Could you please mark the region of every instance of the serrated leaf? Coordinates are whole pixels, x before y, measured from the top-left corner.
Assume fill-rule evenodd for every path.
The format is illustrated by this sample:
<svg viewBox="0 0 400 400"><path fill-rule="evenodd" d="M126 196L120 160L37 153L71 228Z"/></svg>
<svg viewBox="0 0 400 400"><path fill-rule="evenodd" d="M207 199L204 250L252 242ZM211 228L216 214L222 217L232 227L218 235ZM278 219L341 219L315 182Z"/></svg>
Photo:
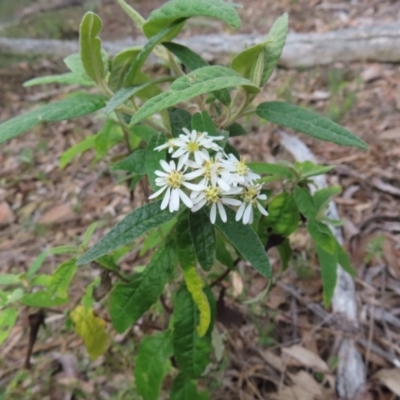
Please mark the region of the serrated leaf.
<svg viewBox="0 0 400 400"><path fill-rule="evenodd" d="M34 78L24 82L23 87L29 87L42 84L50 84L55 83L71 85L72 84L77 84L83 86L93 86L93 82L89 80L86 80L80 76L74 73L70 72L70 73L55 75L46 76Z"/></svg>
<svg viewBox="0 0 400 400"><path fill-rule="evenodd" d="M113 171L121 170L136 174L142 175L146 173L145 165L146 159L146 151L143 149L138 149L125 158L113 165L111 169Z"/></svg>
<svg viewBox="0 0 400 400"><path fill-rule="evenodd" d="M250 225L246 225L240 222L235 220L235 212L226 206L227 219L226 223L222 222L218 217L216 221L216 225L220 231L224 234L241 255L245 259L250 262L255 269L262 275L266 277L272 277L272 269L268 257L260 240Z"/></svg>
<svg viewBox="0 0 400 400"><path fill-rule="evenodd" d="M193 243L197 259L200 265L204 271L209 271L214 263L216 255L216 242L214 226L211 223L209 218L202 208L198 212L194 213L190 212L189 217L189 225L190 233Z"/></svg>
<svg viewBox="0 0 400 400"><path fill-rule="evenodd" d="M171 129L173 136L176 137L183 133L183 128L187 128L191 132L191 123L192 115L185 110L173 107L168 109L168 113L170 121Z"/></svg>
<svg viewBox="0 0 400 400"><path fill-rule="evenodd" d="M368 150L368 145L361 139L343 127L328 119L318 114L288 103L275 101L271 102L265 102L258 105L256 112L259 117L282 126L288 127L318 139L334 143L345 146L349 146L356 147L361 149Z"/></svg>
<svg viewBox="0 0 400 400"><path fill-rule="evenodd" d="M151 261L142 273L131 283L117 283L110 295L110 301L109 310L114 328L120 333L124 332L127 329L139 318L157 301L163 290L165 285L170 279L174 270L176 262L176 254L172 246L165 246L154 253Z"/></svg>
<svg viewBox="0 0 400 400"><path fill-rule="evenodd" d="M159 151L154 149L158 146L163 145L166 141L166 137L164 133L160 133L155 135L151 138L145 151L145 170L148 177L151 188L155 192L161 188L156 185L155 181L158 176L155 173L156 170L162 170L160 165L160 161L166 159L166 149Z"/></svg>
<svg viewBox="0 0 400 400"><path fill-rule="evenodd" d="M161 44L174 54L189 70L193 71L197 69L205 66L209 66L209 63L196 53L190 49L183 45L171 42L164 42ZM212 92L217 99L223 104L227 106L231 103L231 98L228 89L223 89Z"/></svg>
<svg viewBox="0 0 400 400"><path fill-rule="evenodd" d="M287 237L297 229L299 222L299 214L296 202L293 196L286 192L283 192L271 200L268 204L268 215L263 219L266 226L272 228L274 233L282 235Z"/></svg>
<svg viewBox="0 0 400 400"><path fill-rule="evenodd" d="M167 210L160 210L161 201L157 201L143 206L135 210L129 214L121 221L116 225L94 246L80 258L79 258L76 265L82 265L90 262L106 254L135 239L148 231L161 225L177 216L183 209L177 212L172 213Z"/></svg>
<svg viewBox="0 0 400 400"><path fill-rule="evenodd" d="M303 188L297 187L295 189L295 198L299 211L309 220L315 218L316 215L318 211L316 207L312 196L308 190Z"/></svg>
<svg viewBox="0 0 400 400"><path fill-rule="evenodd" d="M265 41L264 42L265 46L263 50L264 62L264 69L261 81L260 86L264 86L272 74L276 65L279 60L281 56L284 45L285 45L288 28L288 15L289 14L285 13L275 21Z"/></svg>
<svg viewBox="0 0 400 400"><path fill-rule="evenodd" d="M101 318L94 315L93 308L86 312L84 306L79 305L70 313L70 317L75 325L75 331L83 340L84 344L91 359L94 360L103 354L104 354L107 349L108 343L108 336L106 330L106 322Z"/></svg>
<svg viewBox="0 0 400 400"><path fill-rule="evenodd" d="M70 260L63 262L56 270L52 276L52 278L49 288L48 286L48 291L52 297L52 298L56 297L61 298L68 298L68 294L67 291L77 269L76 259L70 259Z"/></svg>
<svg viewBox="0 0 400 400"><path fill-rule="evenodd" d="M173 383L170 395L170 400L208 400L209 398L208 394L204 392L198 392L197 390L196 383L192 380L185 377L183 373L180 373L175 379Z"/></svg>
<svg viewBox="0 0 400 400"><path fill-rule="evenodd" d="M18 310L14 308L6 308L8 309L3 309L0 314L0 345L6 340L15 324L18 314Z"/></svg>
<svg viewBox="0 0 400 400"><path fill-rule="evenodd" d="M124 86L128 86L136 82L136 77L138 73L146 61L148 57L156 45L158 45L161 41L165 40L165 37L175 30L180 23L181 22L177 21L159 31L158 33L149 39L149 40L142 49L133 62L125 76L124 81Z"/></svg>
<svg viewBox="0 0 400 400"><path fill-rule="evenodd" d="M135 377L135 385L138 392L143 398L143 400L158 400L160 395L162 381L167 371L166 367L169 363L169 357L172 356L173 351L172 344L172 335L170 331L166 331L162 332L159 332L152 336L147 336L141 341L135 363L134 375Z"/></svg>
<svg viewBox="0 0 400 400"><path fill-rule="evenodd" d="M80 54L83 66L87 74L95 83L99 84L103 79L105 75L104 73L105 69L103 62L101 48L101 40L97 37L102 28L102 22L99 16L91 12L87 12L83 18L80 27Z"/></svg>
<svg viewBox="0 0 400 400"><path fill-rule="evenodd" d="M117 0L122 9L124 10L126 14L130 17L137 27L141 29L146 20L135 10L123 0Z"/></svg>
<svg viewBox="0 0 400 400"><path fill-rule="evenodd" d="M337 277L337 256L335 251L334 254L330 254L321 247L317 245L317 251L321 269L321 274L323 286L323 292L324 306L328 307L334 294L334 290L336 285Z"/></svg>
<svg viewBox="0 0 400 400"><path fill-rule="evenodd" d="M80 93L68 97L58 102L51 103L0 124L0 144L15 137L21 133L33 127L39 123L44 121L49 122L56 122L79 117L96 111L104 107L105 103L102 96Z"/></svg>
<svg viewBox="0 0 400 400"><path fill-rule="evenodd" d="M255 86L252 82L239 76L236 72L228 68L220 66L208 66L197 69L189 74L179 78L173 82L167 91L152 98L142 105L132 118L131 125L135 124L153 114L199 95L224 88L240 86L245 86L250 92L259 93L259 88Z"/></svg>
<svg viewBox="0 0 400 400"><path fill-rule="evenodd" d="M163 28L171 24L175 21L182 18L187 18L200 16L205 17L216 18L225 22L233 28L238 28L242 25L240 19L234 7L230 4L224 1L218 0L204 0L200 1L196 0L172 0L152 12L143 27L144 34L148 37L152 37ZM170 40L175 36L172 36L168 39ZM175 35L179 33L178 29Z"/></svg>
<svg viewBox="0 0 400 400"><path fill-rule="evenodd" d="M185 284L182 284L175 295L174 306L174 320L173 341L174 353L178 365L183 374L189 378L199 378L209 362L209 357L211 350L211 338L209 334L202 337L199 336L196 328L199 322L199 311L192 297Z"/></svg>
<svg viewBox="0 0 400 400"><path fill-rule="evenodd" d="M68 301L68 297L66 298L53 297L51 294L46 291L36 291L38 292L24 294L22 298L22 303L27 306L43 308L54 307L64 304Z"/></svg>
<svg viewBox="0 0 400 400"><path fill-rule="evenodd" d="M310 219L307 225L307 229L311 236L318 246L322 248L325 252L331 255L336 255L336 246L335 239L333 235L328 226L322 223L317 221L314 219Z"/></svg>

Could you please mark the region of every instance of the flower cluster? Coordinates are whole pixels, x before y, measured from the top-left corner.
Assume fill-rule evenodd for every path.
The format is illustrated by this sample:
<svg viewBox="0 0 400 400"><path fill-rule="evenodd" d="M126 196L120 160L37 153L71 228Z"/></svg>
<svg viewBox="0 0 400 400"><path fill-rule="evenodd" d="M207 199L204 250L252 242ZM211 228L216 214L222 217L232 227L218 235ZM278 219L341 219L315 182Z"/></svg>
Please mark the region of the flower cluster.
<svg viewBox="0 0 400 400"><path fill-rule="evenodd" d="M206 132L200 133L195 130L191 132L183 127L183 133L177 138L170 139L164 144L155 148L156 152L167 148L172 159L169 163L163 160L159 161L164 171L156 171L156 185L162 187L148 198L153 199L164 193L161 209L169 208L169 212L178 211L181 201L194 212L206 205L211 206L210 219L214 224L218 212L223 222L227 222L227 216L224 205L237 207L236 220L242 220L244 224L252 224L254 216L253 207L257 207L262 214L269 215L259 201L267 198L265 194L261 194L262 185L255 183L261 177L253 172L246 164L244 159L239 160L232 154L225 154L221 146L214 142L224 139L224 136L209 136Z"/></svg>

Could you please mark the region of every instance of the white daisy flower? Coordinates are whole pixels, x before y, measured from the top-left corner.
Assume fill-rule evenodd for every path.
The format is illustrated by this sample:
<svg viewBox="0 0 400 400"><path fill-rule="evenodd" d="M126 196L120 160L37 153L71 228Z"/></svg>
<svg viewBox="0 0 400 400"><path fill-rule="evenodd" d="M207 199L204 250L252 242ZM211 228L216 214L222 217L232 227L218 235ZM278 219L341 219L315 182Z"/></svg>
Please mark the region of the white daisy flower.
<svg viewBox="0 0 400 400"><path fill-rule="evenodd" d="M248 167L244 158L239 161L233 154L229 154L228 158L222 161L225 172L222 174L222 178L230 185L237 186L238 184L243 185L252 185L255 180L260 178L260 175L255 173Z"/></svg>
<svg viewBox="0 0 400 400"><path fill-rule="evenodd" d="M241 201L227 196L233 195L240 194L243 188L234 188L229 191L223 191L220 187L214 186L209 186L195 195L193 202L194 204L191 211L196 212L206 204L211 204L210 220L213 225L216 221L217 209L222 221L225 222L227 221L227 215L223 205L225 204L235 206L241 205Z"/></svg>
<svg viewBox="0 0 400 400"><path fill-rule="evenodd" d="M190 131L186 128L182 128L185 134L178 135L180 137L172 140L173 145L179 148L172 154L172 158L179 158L178 163L178 169L188 162L190 156L193 155L194 159L197 164L201 164L205 159L207 152L201 150L208 149L219 151L223 149L215 143L214 140L221 140L225 138L222 136L209 136L207 132L199 133L195 130Z"/></svg>
<svg viewBox="0 0 400 400"><path fill-rule="evenodd" d="M170 154L174 151L174 147L173 138L171 138L167 140L167 142L161 145L154 148L154 151L160 151L164 149L168 149L168 153L170 153Z"/></svg>
<svg viewBox="0 0 400 400"><path fill-rule="evenodd" d="M197 184L193 184L185 181L194 179L198 175L193 173L185 173L181 171L181 168L177 168L174 161L172 161L168 164L165 160L161 160L160 163L164 171L155 170L155 174L159 177L155 181L156 185L162 188L148 198L152 199L157 197L166 190L161 206L162 211L169 205L169 212L178 211L180 204L180 199L189 208L193 208L193 202L182 189L182 186L194 191L199 191L205 189L205 186Z"/></svg>
<svg viewBox="0 0 400 400"><path fill-rule="evenodd" d="M253 223L254 217L253 207L256 206L263 215L267 216L268 212L261 205L258 200L266 200L267 196L264 194L260 194L261 189L263 185L252 185L243 188L242 198L243 202L238 209L235 217L236 221L243 219L243 224L249 224Z"/></svg>
<svg viewBox="0 0 400 400"><path fill-rule="evenodd" d="M227 184L225 180L221 178L221 174L224 172L223 168L222 159L223 155L219 151L214 157L210 157L207 151L205 157L201 165L200 165L193 161L189 160L186 163L186 165L199 171L199 176L204 176L200 183L201 184L207 186L210 184L213 186L219 186L223 191L228 191L232 188Z"/></svg>

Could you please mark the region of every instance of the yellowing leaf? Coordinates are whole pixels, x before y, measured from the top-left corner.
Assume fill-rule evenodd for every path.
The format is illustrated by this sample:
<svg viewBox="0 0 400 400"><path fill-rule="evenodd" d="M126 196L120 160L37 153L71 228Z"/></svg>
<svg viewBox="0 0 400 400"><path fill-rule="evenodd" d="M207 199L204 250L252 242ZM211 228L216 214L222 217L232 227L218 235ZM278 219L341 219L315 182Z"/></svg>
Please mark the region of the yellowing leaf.
<svg viewBox="0 0 400 400"><path fill-rule="evenodd" d="M75 331L83 340L89 355L92 360L96 359L106 351L108 342L108 336L106 332L106 322L102 319L94 315L93 308L86 312L83 306L79 305L71 312L70 316L75 325Z"/></svg>
<svg viewBox="0 0 400 400"><path fill-rule="evenodd" d="M210 305L207 298L202 289L203 289L204 283L201 278L197 274L197 272L194 266L190 266L192 267L187 267L183 270L184 278L188 290L191 294L194 302L198 308L200 313L198 326L197 327L197 331L200 337L205 335L210 325L211 319L211 312Z"/></svg>

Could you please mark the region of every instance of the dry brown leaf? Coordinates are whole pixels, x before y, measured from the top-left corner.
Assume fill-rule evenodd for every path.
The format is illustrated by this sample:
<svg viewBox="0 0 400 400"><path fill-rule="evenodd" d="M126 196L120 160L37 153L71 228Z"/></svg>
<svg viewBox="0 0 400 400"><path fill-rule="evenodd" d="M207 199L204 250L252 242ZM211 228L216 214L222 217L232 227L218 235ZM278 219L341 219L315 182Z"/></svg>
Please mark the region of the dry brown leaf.
<svg viewBox="0 0 400 400"><path fill-rule="evenodd" d="M395 394L399 396L400 396L400 368L394 368L392 369L383 369L379 370L376 374L374 374L372 378L378 380Z"/></svg>
<svg viewBox="0 0 400 400"><path fill-rule="evenodd" d="M280 390L279 394L276 398L280 400L322 400L323 392L321 385L318 384L311 375L304 371L300 371L299 373L295 374L289 374L289 376L293 382L293 386L285 386Z"/></svg>
<svg viewBox="0 0 400 400"><path fill-rule="evenodd" d="M294 345L290 347L281 349L283 353L297 360L304 366L315 369L322 372L329 372L329 369L327 365L318 355L307 349L299 345Z"/></svg>
<svg viewBox="0 0 400 400"><path fill-rule="evenodd" d="M267 306L271 309L276 309L281 305L285 303L286 299L285 291L279 286L274 286L268 295Z"/></svg>
<svg viewBox="0 0 400 400"><path fill-rule="evenodd" d="M0 205L0 226L2 226L7 225L11 223L15 220L15 216L12 210L8 204L7 202L1 202Z"/></svg>
<svg viewBox="0 0 400 400"><path fill-rule="evenodd" d="M232 288L233 289L232 293L233 297L237 297L243 292L243 288L244 286L243 281L241 277L236 271L232 271L230 275L231 276Z"/></svg>
<svg viewBox="0 0 400 400"><path fill-rule="evenodd" d="M39 218L38 223L43 225L50 224L63 223L71 221L75 219L77 215L75 213L68 204L61 204L51 208L51 209L46 212Z"/></svg>
<svg viewBox="0 0 400 400"><path fill-rule="evenodd" d="M369 66L361 73L361 77L364 82L370 82L379 78L382 77L383 69L381 65L379 64L373 64Z"/></svg>

